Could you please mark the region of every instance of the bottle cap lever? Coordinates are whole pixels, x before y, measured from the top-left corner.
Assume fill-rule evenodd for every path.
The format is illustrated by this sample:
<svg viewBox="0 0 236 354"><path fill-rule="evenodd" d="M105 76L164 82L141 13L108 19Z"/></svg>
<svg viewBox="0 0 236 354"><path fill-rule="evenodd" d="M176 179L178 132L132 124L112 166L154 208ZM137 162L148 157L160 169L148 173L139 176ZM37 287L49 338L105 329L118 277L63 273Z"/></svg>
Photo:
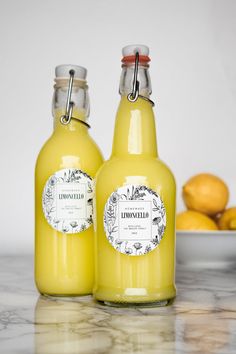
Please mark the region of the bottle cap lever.
<svg viewBox="0 0 236 354"><path fill-rule="evenodd" d="M64 115L61 116L60 120L63 125L66 125L70 123L72 116L73 108L74 104L71 100L72 89L73 87L73 83L75 71L72 68L69 72L70 77L69 82L67 100L66 107L66 111Z"/></svg>
<svg viewBox="0 0 236 354"><path fill-rule="evenodd" d="M135 54L135 61L134 74L133 83L132 92L128 94L128 96L127 97L130 102L134 102L138 99L139 93L139 81L137 80L138 70L139 58L139 54L137 51Z"/></svg>
<svg viewBox="0 0 236 354"><path fill-rule="evenodd" d="M139 57L139 53L138 50L135 54L135 61L134 74L133 83L132 92L127 95L127 99L131 102L135 102L138 98L139 97L145 100L150 102L152 105L153 106L155 105L154 102L147 97L143 96L139 94L139 82L137 78L138 74Z"/></svg>
<svg viewBox="0 0 236 354"><path fill-rule="evenodd" d="M69 72L70 77L69 82L67 99L66 106L66 110L65 114L61 116L60 120L61 124L66 125L68 125L71 121L71 119L75 119L89 128L90 128L90 125L86 122L78 118L73 118L72 114L73 112L74 103L75 102L71 101L71 97L75 72L72 68Z"/></svg>

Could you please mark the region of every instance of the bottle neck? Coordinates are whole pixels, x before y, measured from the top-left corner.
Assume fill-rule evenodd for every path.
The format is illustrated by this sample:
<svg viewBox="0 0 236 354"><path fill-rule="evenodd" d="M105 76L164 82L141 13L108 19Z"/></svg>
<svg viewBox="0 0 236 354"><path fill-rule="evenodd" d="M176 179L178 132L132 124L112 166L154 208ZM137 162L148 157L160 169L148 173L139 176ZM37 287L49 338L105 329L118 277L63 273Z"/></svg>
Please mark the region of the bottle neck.
<svg viewBox="0 0 236 354"><path fill-rule="evenodd" d="M127 95L132 92L135 65L130 63L131 64L124 64L122 65L122 69L120 81L119 92L122 95ZM149 97L152 92L151 83L149 72L149 68L148 64L144 65L140 63L138 67L138 74L137 79L139 82L139 94L145 97Z"/></svg>
<svg viewBox="0 0 236 354"><path fill-rule="evenodd" d="M73 103L72 117L71 121L67 124L61 124L61 118L66 112L66 107L68 92L68 88L69 80L61 79L55 79L56 83L54 87L54 91L52 107L52 111L54 118L54 132L58 133L77 132L87 132L88 128L83 122L87 121L89 114L89 101L88 88L85 82L78 80L74 80L71 96L71 100Z"/></svg>
<svg viewBox="0 0 236 354"><path fill-rule="evenodd" d="M116 119L113 143L112 156L135 157L133 156L154 157L158 157L156 135L155 118L151 103L140 97L134 102L130 102L126 96L132 91L134 66L135 65L123 66L120 83L120 88L121 100L118 109ZM140 95L149 98L151 91L151 84L147 66L140 66L138 71L139 91Z"/></svg>

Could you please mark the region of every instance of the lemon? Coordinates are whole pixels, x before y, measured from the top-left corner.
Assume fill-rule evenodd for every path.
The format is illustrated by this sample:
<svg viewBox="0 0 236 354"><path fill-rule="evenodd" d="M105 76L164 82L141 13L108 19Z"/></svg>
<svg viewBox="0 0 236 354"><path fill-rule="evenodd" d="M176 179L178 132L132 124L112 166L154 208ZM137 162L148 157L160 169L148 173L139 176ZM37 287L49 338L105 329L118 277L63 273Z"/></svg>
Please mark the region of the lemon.
<svg viewBox="0 0 236 354"><path fill-rule="evenodd" d="M195 176L188 180L186 184L183 187L183 198L186 205L188 209L198 211L211 216L223 211L227 204L229 197L229 193L227 185L218 177L211 174L203 173Z"/></svg>
<svg viewBox="0 0 236 354"><path fill-rule="evenodd" d="M205 215L201 213L194 211L188 210L181 213L177 214L176 225L177 230L217 230L218 228L216 224L212 219Z"/></svg>
<svg viewBox="0 0 236 354"><path fill-rule="evenodd" d="M218 221L218 223L219 229L224 230L236 230L236 207L231 207L223 212L223 213L220 217Z"/></svg>

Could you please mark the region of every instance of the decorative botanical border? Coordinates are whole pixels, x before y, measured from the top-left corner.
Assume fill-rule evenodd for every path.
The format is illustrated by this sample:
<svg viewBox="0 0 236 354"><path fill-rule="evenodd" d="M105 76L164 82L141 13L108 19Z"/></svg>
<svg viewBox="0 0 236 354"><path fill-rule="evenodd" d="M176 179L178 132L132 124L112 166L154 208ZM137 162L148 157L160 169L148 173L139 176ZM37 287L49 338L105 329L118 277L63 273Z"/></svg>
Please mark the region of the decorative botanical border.
<svg viewBox="0 0 236 354"><path fill-rule="evenodd" d="M54 229L63 233L74 234L85 230L92 225L93 221L92 217L93 213L93 181L91 177L87 174L81 170L73 168L69 168L67 169L63 169L56 172L51 176L49 178L46 183L43 191L42 200L43 211L46 219L48 222ZM87 185L87 202L87 214L89 217L85 219L73 220L65 220L56 218L56 185L62 183L83 183Z"/></svg>
<svg viewBox="0 0 236 354"><path fill-rule="evenodd" d="M134 256L147 254L158 246L163 237L166 226L166 210L163 201L157 193L144 185L126 185L119 188L111 194L106 203L104 213L104 227L108 240L116 250L124 254ZM152 201L152 239L147 241L133 240L123 240L119 239L118 224L118 207L119 201L133 201Z"/></svg>

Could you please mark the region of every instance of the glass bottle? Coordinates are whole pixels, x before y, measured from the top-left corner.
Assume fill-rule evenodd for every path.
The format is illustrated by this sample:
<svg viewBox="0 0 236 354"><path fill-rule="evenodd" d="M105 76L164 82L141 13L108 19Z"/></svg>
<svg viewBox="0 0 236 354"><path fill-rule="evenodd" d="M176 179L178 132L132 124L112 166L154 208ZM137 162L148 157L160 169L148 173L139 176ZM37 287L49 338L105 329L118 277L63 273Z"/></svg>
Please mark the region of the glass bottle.
<svg viewBox="0 0 236 354"><path fill-rule="evenodd" d="M58 296L68 296L90 294L92 290L94 279L94 236L92 215L93 211L93 179L103 160L100 150L88 133L89 98L86 77L87 69L74 65L61 65L56 68L56 73L53 102L54 130L51 136L44 145L38 155L35 172L35 282L40 293Z"/></svg>
<svg viewBox="0 0 236 354"><path fill-rule="evenodd" d="M149 50L147 46L134 45L123 48L122 71L120 85L121 100L117 111L112 152L110 159L100 168L96 176L95 197L96 204L95 241L95 277L94 298L109 305L135 304L164 306L169 303L176 295L175 280L175 198L176 190L174 177L170 170L158 157L154 114L150 98L151 88L149 73Z"/></svg>

